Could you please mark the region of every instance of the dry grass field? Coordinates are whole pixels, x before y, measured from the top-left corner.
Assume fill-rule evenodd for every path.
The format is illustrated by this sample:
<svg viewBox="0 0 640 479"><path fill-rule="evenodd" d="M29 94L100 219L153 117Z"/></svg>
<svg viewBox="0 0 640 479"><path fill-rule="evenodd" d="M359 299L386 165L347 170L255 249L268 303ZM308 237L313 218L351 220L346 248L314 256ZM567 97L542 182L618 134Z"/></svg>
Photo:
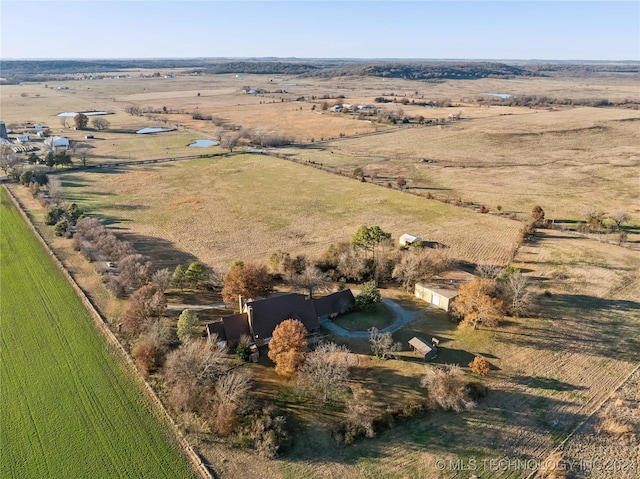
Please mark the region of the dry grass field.
<svg viewBox="0 0 640 479"><path fill-rule="evenodd" d="M310 160L348 172L360 167L383 183L403 174L410 188L439 198L462 199L527 218L534 204L542 205L548 218L567 225L582 219L585 205L611 212L623 208L632 216L627 227L631 247L640 243L640 115L636 110L593 108L538 109L476 106L472 101L482 93L638 100L637 82L622 77L497 79L428 83L368 78L304 79L252 75L178 76L170 78L71 81L67 92L32 83L2 88L4 122L42 121L58 133L80 140L85 133L63 128L54 115L60 111L102 109L110 112L111 131L97 132L90 164L223 152L221 148L194 149L186 146L195 138L211 138L216 128L212 122L191 119L192 110L224 119L227 123L289 135L302 144L279 150L298 161ZM490 394L471 412L430 414L347 447L336 446L327 431L340 411L327 414L311 403L294 401L291 385L276 376L266 360L255 366L257 396L290 410L294 427L306 432L283 458L269 461L222 444L200 445L199 450L221 477L326 478L469 478L524 478L534 471L512 468L454 470L455 460L510 458L544 459L586 418L586 423L564 446L565 458L586 461L608 454L638 463L637 374L610 399L610 395L640 362L640 252L554 230L540 230L532 242L520 247L513 261L532 282L539 304L531 318L509 318L494 330L459 331L444 314L399 291L385 290L418 318L393 336L404 345L414 335L442 338L438 362L465 365L478 353L486 356L493 369L483 381ZM506 265L511 259L521 223L496 214L486 214L332 174L304 165L264 155L243 154L152 165L61 172L64 196L104 220L161 268L198 260L223 272L235 260L266 262L276 249L317 258L332 243L347 241L361 224L377 224L396 238L405 231L449 246L458 260ZM361 355L352 381L382 407L425 395L418 382L425 366L407 350L397 360L379 361L368 355L367 341L333 337ZM384 107L434 119L461 112L461 120L438 126L381 126L345 115L310 110L325 95L345 95L344 103L370 103L381 94L433 100L452 99L455 105L444 110L388 103ZM46 236L101 307L117 318L123 306L110 298L91 269L69 245L49 232ZM173 132L148 136L132 135L134 129L165 124L124 114L131 105L174 111L157 117L179 128ZM603 425L611 407L631 418L621 439ZM38 223L44 212L23 187L14 187ZM243 86L288 92L256 96L239 93ZM577 471L574 477L604 478L603 473ZM444 471L436 467L438 458L447 461ZM294 101L300 96L313 96L315 101Z"/></svg>
<svg viewBox="0 0 640 479"><path fill-rule="evenodd" d="M351 172L357 167L383 178L407 177L409 188L431 193L435 198L459 199L526 216L534 205L539 203L553 220L572 222L582 220L585 206L592 206L610 213L624 207L631 216L629 242L638 243L640 218L638 180L640 136L637 127L640 115L636 110L605 108L569 108L479 107L473 101L484 93L503 93L513 95L544 95L552 98L638 100L637 81L624 75L581 78L520 78L430 83L393 79L348 77L323 79L267 75L187 75L177 71L172 78L137 78L152 71L134 70L128 78L6 85L2 91L3 120L8 123L40 122L50 126L52 134L60 134L91 145L89 164L219 153L224 151L221 147L193 148L186 146L198 138L212 138L218 127L210 121L193 120L190 113L197 112L223 120L227 124L286 135L299 145L280 150L300 160L310 160ZM413 104L388 103L379 106L413 117L443 118L460 112L461 121L426 127L389 126L357 119L355 115L320 111L323 95L333 97L326 102L371 103L376 96L385 95L413 101L451 100L452 107L427 109ZM77 110L108 110L111 129L95 133L96 139L84 140L84 132L62 127L56 113ZM157 120L126 115L125 109L130 106L168 112L153 115ZM172 126L176 131L152 135L136 135L132 132L146 126ZM241 92L246 86L273 92L254 96ZM69 86L70 90L56 90L60 86ZM419 163L426 158L432 163Z"/></svg>
<svg viewBox="0 0 640 479"><path fill-rule="evenodd" d="M102 217L114 228L124 230L140 251L150 254L161 265L174 267L180 261L195 258L223 271L235 260L242 259L267 263L271 254L278 250L318 257L333 243L348 241L359 226L377 224L397 238L406 231L451 247L455 255L466 261L505 264L509 261L520 226L519 222L489 215L480 215L464 209L341 177L276 158L260 155L237 156L198 160L106 172L73 172L62 176L67 199Z"/></svg>

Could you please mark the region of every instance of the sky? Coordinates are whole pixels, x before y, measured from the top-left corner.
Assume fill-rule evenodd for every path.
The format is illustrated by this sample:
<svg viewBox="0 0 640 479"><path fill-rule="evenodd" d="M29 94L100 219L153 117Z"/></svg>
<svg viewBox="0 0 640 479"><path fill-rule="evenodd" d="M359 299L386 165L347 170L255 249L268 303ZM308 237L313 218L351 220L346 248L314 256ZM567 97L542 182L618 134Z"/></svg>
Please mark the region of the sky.
<svg viewBox="0 0 640 479"><path fill-rule="evenodd" d="M27 1L0 0L0 58L5 59L64 59L241 57L469 59L518 60L640 60L640 0L614 1L431 1L365 1L187 1L165 0L129 1L122 0L98 1Z"/></svg>

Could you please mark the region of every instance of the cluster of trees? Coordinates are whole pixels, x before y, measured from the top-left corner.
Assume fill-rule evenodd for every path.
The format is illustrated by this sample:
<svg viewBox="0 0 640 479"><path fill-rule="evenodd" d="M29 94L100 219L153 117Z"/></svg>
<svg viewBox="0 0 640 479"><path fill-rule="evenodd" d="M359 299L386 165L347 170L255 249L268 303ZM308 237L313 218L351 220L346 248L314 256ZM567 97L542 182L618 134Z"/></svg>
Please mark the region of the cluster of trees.
<svg viewBox="0 0 640 479"><path fill-rule="evenodd" d="M235 438L235 445L254 448L261 456L274 457L282 447L287 445L289 438L285 416L271 406L263 408L258 405L250 393L252 378L250 371L241 365L229 355L227 349L199 338L185 337L181 345L167 354L162 370L168 393L168 399L172 407L186 418L195 416L200 426L210 430L219 437ZM140 337L147 341L148 333Z"/></svg>
<svg viewBox="0 0 640 479"><path fill-rule="evenodd" d="M409 403L401 403L382 408L375 406L364 391L352 388L353 395L346 407L346 418L333 430L333 436L338 442L349 444L355 441L359 437L373 437L381 430L392 427L405 421L412 417L434 410L451 410L459 412L472 408L476 405L477 401L486 395L487 391L485 387L479 383L466 380L464 374L458 366L444 366L429 367L421 380L421 384L427 391L427 397L422 400L416 400Z"/></svg>
<svg viewBox="0 0 640 479"><path fill-rule="evenodd" d="M152 276L153 267L151 262L143 256L136 253L131 243L119 239L96 218L90 217L84 217L76 225L73 239L76 250L81 251L85 257L91 261L98 260L102 262L110 262L117 263L119 273L117 277L110 274L104 276L108 288L118 297L125 297L127 290L135 290L148 283Z"/></svg>
<svg viewBox="0 0 640 479"><path fill-rule="evenodd" d="M73 163L71 156L67 150L60 150L54 153L54 152L50 150L44 155L44 159L46 166L51 168L59 166L71 166Z"/></svg>
<svg viewBox="0 0 640 479"><path fill-rule="evenodd" d="M319 344L314 351L307 352L307 340L308 332L301 322L292 318L279 324L274 331L269 346L268 356L274 362L276 372L284 376L296 378L298 386L302 392L324 403L338 400L348 392L348 385L351 368L357 365L357 357L346 348L331 342Z"/></svg>
<svg viewBox="0 0 640 479"><path fill-rule="evenodd" d="M627 233L622 227L624 223L628 222L631 218L626 209L622 208L614 211L608 214L601 209L591 206L586 206L583 214L585 219L578 229L584 232L608 232L606 233L618 232L619 243L626 241ZM545 211L537 204L532 210L531 215L525 226L520 230L520 239L522 243L531 240L535 234L537 228L550 228L552 224L551 220L545 218Z"/></svg>
<svg viewBox="0 0 640 479"><path fill-rule="evenodd" d="M33 197L36 198L40 192L40 188L49 184L49 178L47 174L37 169L31 170L26 170L21 173L18 180L20 185L27 187L30 191Z"/></svg>
<svg viewBox="0 0 640 479"><path fill-rule="evenodd" d="M205 287L213 289L217 287L219 282L219 278L216 271L207 268L201 263L196 261L191 263L186 267L182 265L177 265L171 277L171 280L174 286L181 289L181 290L188 286L194 289Z"/></svg>
<svg viewBox="0 0 640 479"><path fill-rule="evenodd" d="M457 296L453 302L451 313L461 326L476 329L480 326L491 327L496 327L505 314L520 316L530 313L532 308L534 297L529 288L529 280L523 275L519 269L511 266L503 269L492 266L485 265L476 268L480 278L462 285Z"/></svg>
<svg viewBox="0 0 640 479"><path fill-rule="evenodd" d="M70 231L83 216L84 212L78 207L76 203L73 203L67 207L57 204L52 205L48 210L45 216L45 225L54 226L55 234L58 236L66 236Z"/></svg>

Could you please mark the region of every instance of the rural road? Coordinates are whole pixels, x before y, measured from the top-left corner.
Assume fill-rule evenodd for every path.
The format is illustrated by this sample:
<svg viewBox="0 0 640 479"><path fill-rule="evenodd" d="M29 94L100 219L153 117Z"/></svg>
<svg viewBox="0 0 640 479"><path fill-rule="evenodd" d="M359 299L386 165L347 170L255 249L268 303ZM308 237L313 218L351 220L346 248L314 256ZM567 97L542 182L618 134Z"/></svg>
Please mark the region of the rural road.
<svg viewBox="0 0 640 479"><path fill-rule="evenodd" d="M381 333L394 332L403 327L414 319L418 312L416 311L407 311L394 301L387 298L382 298L382 302L393 311L396 317L396 321L389 326L379 331ZM370 335L368 331L349 331L337 325L332 320L325 320L321 322L322 326L334 333L341 336L351 338L369 338Z"/></svg>

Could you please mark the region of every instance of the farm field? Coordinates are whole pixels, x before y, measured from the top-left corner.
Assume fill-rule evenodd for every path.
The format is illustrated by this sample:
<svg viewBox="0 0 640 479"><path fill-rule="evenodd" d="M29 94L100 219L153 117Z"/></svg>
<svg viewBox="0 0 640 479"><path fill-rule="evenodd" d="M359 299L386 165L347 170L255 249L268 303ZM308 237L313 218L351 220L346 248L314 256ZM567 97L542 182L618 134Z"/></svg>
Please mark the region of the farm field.
<svg viewBox="0 0 640 479"><path fill-rule="evenodd" d="M313 161L336 167L348 174L360 167L366 176L378 176L377 182L395 181L395 177L402 176L408 181L407 188L430 194L437 198L459 199L485 205L494 212L500 209L526 216L534 205L540 204L547 213L547 217L560 223L583 219L585 207L590 206L610 212L626 208L636 224L640 214L636 172L640 167L640 135L638 131L640 113L633 110L607 110L592 108L579 108L557 111L530 111L526 114L480 118L472 117L475 108L461 108L463 119L443 127L421 127L397 130L374 136L335 140L303 149L290 148L283 151L300 161ZM630 236L637 243L637 231L632 229Z"/></svg>
<svg viewBox="0 0 640 479"><path fill-rule="evenodd" d="M618 76L579 78L571 77L458 80L429 83L397 79L347 77L331 78L300 78L284 75L188 75L176 70L174 78L139 78L135 75L154 73L138 69L128 78L6 85L3 89L3 118L8 124L40 121L50 127L51 132L89 145L88 165L115 163L124 161L225 153L222 147L188 148L193 139L213 139L219 127L211 121L193 120L192 112L221 120L229 135L238 127L288 136L296 143L279 151L301 161L314 161L350 173L361 167L366 175L377 175L378 183L394 182L399 175L407 178L409 190L452 201L472 202L493 211L512 212L526 216L535 203L541 205L550 219L571 228L584 219L585 207L596 207L609 214L624 208L631 217L627 225L628 243L636 246L640 240L640 213L634 171L640 167L640 139L637 126L640 116L636 110L626 108L481 106L475 100L490 91L517 96L536 95L577 100L606 98L612 101L638 100L637 83L632 77ZM440 119L460 113L462 119L437 126L387 125L349 115L320 110L321 103L371 104L380 95L409 101L376 105L389 111L400 111L412 118ZM84 132L60 125L59 111L106 110L112 127L85 141ZM148 126L170 126L177 130L153 135L137 135L132 132ZM450 107L427 109L410 102L449 100ZM131 106L155 111L147 117L127 115L124 110ZM246 86L271 92L252 96L241 92ZM69 86L70 90L56 90L60 86ZM601 235L613 240L617 234Z"/></svg>
<svg viewBox="0 0 640 479"><path fill-rule="evenodd" d="M73 172L62 176L65 197L102 218L114 228L123 229L139 251L152 254L158 265L171 266L196 258L222 271L239 258L267 263L271 254L278 250L318 257L332 244L349 240L361 224L377 224L397 238L407 230L426 239L446 244L460 260L506 264L512 252L520 226L519 222L490 215L481 215L468 210L342 177L264 155L237 156L189 161L134 169L115 169L109 172Z"/></svg>
<svg viewBox="0 0 640 479"><path fill-rule="evenodd" d="M0 475L5 478L45 477L49 478L90 477L195 477L187 461L172 442L169 426L150 412L150 407L124 365L113 356L94 327L92 320L73 290L32 234L2 188L0 212L2 219L1 241L2 255L1 281L2 319L0 323L1 343L1 369L3 398L0 410L2 418Z"/></svg>

